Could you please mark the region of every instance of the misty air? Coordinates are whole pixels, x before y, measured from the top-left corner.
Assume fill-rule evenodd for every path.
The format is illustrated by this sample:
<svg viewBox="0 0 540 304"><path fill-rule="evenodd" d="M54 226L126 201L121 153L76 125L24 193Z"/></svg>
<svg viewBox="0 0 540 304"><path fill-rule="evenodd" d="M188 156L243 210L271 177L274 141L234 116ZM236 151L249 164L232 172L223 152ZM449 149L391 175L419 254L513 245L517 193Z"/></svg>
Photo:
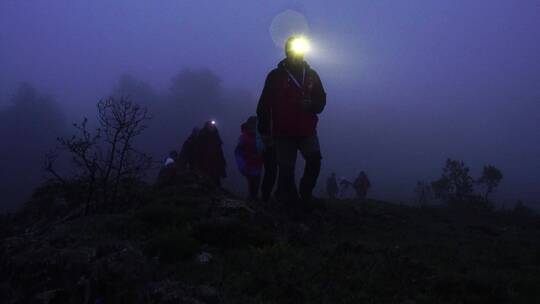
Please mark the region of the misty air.
<svg viewBox="0 0 540 304"><path fill-rule="evenodd" d="M290 0L268 1L129 1L3 0L0 7L0 303L540 303L540 107L540 4L535 0L421 1L318 1Z"/></svg>

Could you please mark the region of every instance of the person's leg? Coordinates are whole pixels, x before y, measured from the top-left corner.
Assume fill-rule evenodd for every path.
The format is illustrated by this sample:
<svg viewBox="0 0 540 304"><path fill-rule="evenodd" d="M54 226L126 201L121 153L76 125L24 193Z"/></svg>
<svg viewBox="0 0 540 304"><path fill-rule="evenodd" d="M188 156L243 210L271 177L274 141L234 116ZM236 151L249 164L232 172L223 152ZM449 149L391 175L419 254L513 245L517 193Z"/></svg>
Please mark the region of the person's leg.
<svg viewBox="0 0 540 304"><path fill-rule="evenodd" d="M316 185L317 180L319 176L321 165L321 161L322 157L321 155L319 141L317 135L315 135L308 137L302 139L299 144L299 148L302 155L305 160L305 164L304 173L300 182L300 188L299 186L300 195L303 200L309 201L312 197L312 192Z"/></svg>
<svg viewBox="0 0 540 304"><path fill-rule="evenodd" d="M280 201L285 201L289 202L298 200L298 195L295 183L295 166L297 154L297 140L294 138L286 138L276 138L275 142L277 162L278 164L278 187L276 193L276 198Z"/></svg>
<svg viewBox="0 0 540 304"><path fill-rule="evenodd" d="M264 202L268 202L276 181L278 165L277 164L276 154L275 147L267 147L263 153L264 174L261 189L262 199Z"/></svg>

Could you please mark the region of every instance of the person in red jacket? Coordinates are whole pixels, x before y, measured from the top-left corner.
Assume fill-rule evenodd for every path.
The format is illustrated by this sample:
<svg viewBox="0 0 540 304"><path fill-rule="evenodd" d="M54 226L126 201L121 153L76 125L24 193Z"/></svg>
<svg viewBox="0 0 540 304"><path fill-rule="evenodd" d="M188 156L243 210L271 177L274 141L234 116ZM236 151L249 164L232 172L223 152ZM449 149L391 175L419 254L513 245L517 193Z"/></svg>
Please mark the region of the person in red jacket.
<svg viewBox="0 0 540 304"><path fill-rule="evenodd" d="M322 158L316 129L318 121L317 115L322 112L326 104L326 94L319 76L304 60L303 53L296 48L302 37L292 36L287 41L285 45L286 58L279 63L277 68L271 71L268 75L257 107L258 129L265 142L273 142L275 146L278 165L278 184L276 194L277 199L283 201L296 201L299 197L304 201L310 200L320 172ZM295 183L295 169L297 150L305 160L304 174L300 182L298 193Z"/></svg>
<svg viewBox="0 0 540 304"><path fill-rule="evenodd" d="M263 163L262 156L257 149L256 126L256 116L250 116L246 122L242 124L241 129L242 134L239 138L235 151L235 157L240 173L247 179L249 192L249 199L253 201L258 201L259 183L260 185L262 167Z"/></svg>
<svg viewBox="0 0 540 304"><path fill-rule="evenodd" d="M217 186L221 186L221 179L226 177L226 163L222 148L222 141L214 121L208 121L199 132L196 141L196 147L197 155L195 160L196 164L196 171L203 176L210 178Z"/></svg>

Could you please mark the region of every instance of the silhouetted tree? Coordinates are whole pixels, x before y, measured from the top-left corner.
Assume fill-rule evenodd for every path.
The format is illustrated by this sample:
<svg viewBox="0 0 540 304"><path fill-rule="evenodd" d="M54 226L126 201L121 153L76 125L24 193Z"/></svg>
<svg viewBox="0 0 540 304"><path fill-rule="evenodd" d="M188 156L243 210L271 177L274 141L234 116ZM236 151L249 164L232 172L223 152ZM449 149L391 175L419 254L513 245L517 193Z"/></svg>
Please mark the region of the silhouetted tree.
<svg viewBox="0 0 540 304"><path fill-rule="evenodd" d="M221 79L211 71L207 69L192 70L190 69L185 69L172 78L172 84L170 88L171 96L171 102L177 107L186 115L188 119L195 119L195 121L205 121L220 113L223 89L221 83Z"/></svg>
<svg viewBox="0 0 540 304"><path fill-rule="evenodd" d="M219 96L222 92L221 79L211 71L207 69L191 70L193 69L185 69L173 77L170 90L173 95L184 99L189 102L191 98L213 99Z"/></svg>
<svg viewBox="0 0 540 304"><path fill-rule="evenodd" d="M114 98L127 98L132 101L142 106L153 109L159 101L159 96L151 86L147 83L132 76L128 74L123 74L118 81L118 82L114 88L111 96Z"/></svg>
<svg viewBox="0 0 540 304"><path fill-rule="evenodd" d="M477 181L477 183L485 186L486 190L484 196L485 201L488 201L488 197L498 186L503 177L503 175L499 169L491 165L485 165L483 171L482 175Z"/></svg>
<svg viewBox="0 0 540 304"><path fill-rule="evenodd" d="M60 145L70 153L74 165L77 171L75 179L82 182L86 189L86 212L88 212L91 202L96 199L104 205L111 205L117 202L118 196L122 186L127 186L131 183L139 181L151 164L151 159L145 154L140 152L133 147L133 140L144 131L146 127L145 123L149 120L147 110L124 98L116 99L110 98L97 103L99 128L93 133L88 130L86 117L81 124L73 124L78 132L70 138L59 138ZM53 156L48 159L46 170L61 182L65 183L66 179L61 177L55 169L54 164L55 157Z"/></svg>
<svg viewBox="0 0 540 304"><path fill-rule="evenodd" d="M447 159L445 167L444 166L442 176L436 181L432 182L432 187L435 197L444 201L447 203L462 202L473 195L473 180L469 173L469 168L465 166L464 162L455 160Z"/></svg>

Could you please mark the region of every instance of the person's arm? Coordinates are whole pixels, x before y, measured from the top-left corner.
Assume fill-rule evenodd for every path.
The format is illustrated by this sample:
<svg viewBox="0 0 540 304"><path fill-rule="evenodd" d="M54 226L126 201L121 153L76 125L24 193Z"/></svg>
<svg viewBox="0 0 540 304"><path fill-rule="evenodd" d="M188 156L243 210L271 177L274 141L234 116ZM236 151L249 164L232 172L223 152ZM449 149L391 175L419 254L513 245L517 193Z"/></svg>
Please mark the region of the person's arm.
<svg viewBox="0 0 540 304"><path fill-rule="evenodd" d="M259 99L257 107L257 126L258 130L262 137L266 137L271 136L271 118L272 114L271 109L271 103L273 91L272 84L272 78L273 73L272 72L267 76L263 90Z"/></svg>
<svg viewBox="0 0 540 304"><path fill-rule="evenodd" d="M312 69L313 77L313 87L311 93L311 111L316 114L320 114L324 109L326 105L326 92L325 92L323 87L322 82L318 74L313 70Z"/></svg>

